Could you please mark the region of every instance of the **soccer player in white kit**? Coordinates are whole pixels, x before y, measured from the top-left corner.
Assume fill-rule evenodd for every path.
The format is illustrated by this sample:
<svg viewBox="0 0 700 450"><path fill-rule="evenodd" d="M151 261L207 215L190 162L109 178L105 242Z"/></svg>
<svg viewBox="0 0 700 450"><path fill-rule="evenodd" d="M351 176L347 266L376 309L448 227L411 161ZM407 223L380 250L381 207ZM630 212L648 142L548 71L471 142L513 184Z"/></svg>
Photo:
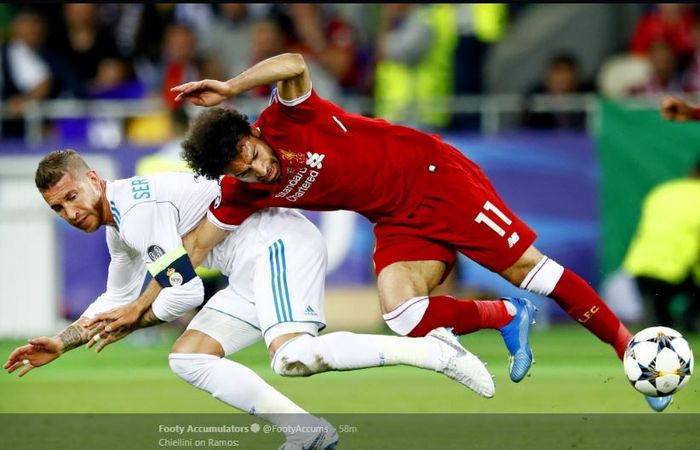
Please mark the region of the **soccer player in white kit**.
<svg viewBox="0 0 700 450"><path fill-rule="evenodd" d="M106 238L111 258L106 292L99 296L76 322L54 337L40 337L14 350L4 366L10 373L22 367L20 376L59 357L62 353L85 344L96 344L85 324L97 314L137 299L147 269L162 289L135 329L170 321L203 302L203 287L193 268L206 258L203 265L221 270L229 277L230 285L216 294L199 312L173 347L169 366L181 378L226 403L279 426L283 432L296 424L316 425L310 433L285 432L287 440L282 448L334 448L339 436L330 424L307 413L245 366L224 358L263 338L271 352L273 371L285 376L305 376L329 370L347 370L385 365L406 364L438 371L488 398L494 394L493 380L481 361L462 347L448 331L439 328L425 338L367 335L339 332L317 336L325 324L323 298L326 252L320 231L295 210L271 208L256 213L234 229L207 255L198 254L190 259L182 239L199 224L204 229L217 224L201 220L219 193L219 184L187 173L165 173L108 182L102 179L73 151L56 151L44 157L37 171L36 184L49 206L73 226L90 233L107 224Z"/></svg>

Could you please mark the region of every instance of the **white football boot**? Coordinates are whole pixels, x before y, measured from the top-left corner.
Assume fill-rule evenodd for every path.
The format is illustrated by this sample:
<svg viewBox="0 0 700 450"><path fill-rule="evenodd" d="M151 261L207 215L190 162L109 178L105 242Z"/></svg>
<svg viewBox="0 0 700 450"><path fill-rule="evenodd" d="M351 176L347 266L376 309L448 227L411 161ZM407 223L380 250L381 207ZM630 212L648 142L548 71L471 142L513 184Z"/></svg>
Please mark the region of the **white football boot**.
<svg viewBox="0 0 700 450"><path fill-rule="evenodd" d="M490 398L495 394L495 386L492 375L488 371L485 365L478 357L467 350L462 346L455 335L446 328L443 327L435 329L428 333L426 337L434 339L440 342L441 349L442 353L440 358L441 368L436 371L466 386L483 397Z"/></svg>

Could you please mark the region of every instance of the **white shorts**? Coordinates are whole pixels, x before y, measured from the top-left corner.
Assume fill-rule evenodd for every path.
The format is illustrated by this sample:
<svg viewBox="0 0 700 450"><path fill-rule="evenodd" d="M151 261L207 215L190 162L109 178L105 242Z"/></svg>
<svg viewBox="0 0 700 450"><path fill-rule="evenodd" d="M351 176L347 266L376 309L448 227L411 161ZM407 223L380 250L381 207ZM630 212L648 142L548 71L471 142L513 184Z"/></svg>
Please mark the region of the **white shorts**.
<svg viewBox="0 0 700 450"><path fill-rule="evenodd" d="M221 320L197 320L201 313L207 310L217 311L225 317L235 318L248 324L259 331L268 346L272 340L283 334L304 332L315 336L325 327L324 294L327 257L324 239L319 230L301 214L291 209L271 208L254 214L233 231L222 243L215 248L207 261L211 267L220 269L229 279L229 286L215 294L191 322L187 329L196 329L218 340L226 350L226 345L221 340L229 336L231 332L216 330L222 327Z"/></svg>

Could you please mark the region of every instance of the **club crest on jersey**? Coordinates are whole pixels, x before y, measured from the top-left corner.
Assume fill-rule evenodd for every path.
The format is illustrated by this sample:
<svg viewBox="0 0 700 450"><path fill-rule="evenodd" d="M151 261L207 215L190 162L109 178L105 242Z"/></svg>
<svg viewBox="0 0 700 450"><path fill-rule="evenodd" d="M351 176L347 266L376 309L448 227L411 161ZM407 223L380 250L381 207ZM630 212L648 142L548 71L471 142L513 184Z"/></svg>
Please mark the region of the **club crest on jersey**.
<svg viewBox="0 0 700 450"><path fill-rule="evenodd" d="M287 150L281 149L280 154L281 158L288 162L295 162L301 164L305 163L306 159L303 154L294 152Z"/></svg>
<svg viewBox="0 0 700 450"><path fill-rule="evenodd" d="M183 278L181 274L177 272L173 267L167 269L166 274L170 283L171 286L178 286L182 285L183 281Z"/></svg>
<svg viewBox="0 0 700 450"><path fill-rule="evenodd" d="M276 198L284 198L291 202L295 202L305 195L307 191L311 188L318 177L322 168L322 162L325 158L325 154L307 152L305 157L302 153L295 153L283 150L279 153L290 162L298 163L300 161L307 166L291 168L287 167L287 173L290 177L287 181L286 186L276 194Z"/></svg>
<svg viewBox="0 0 700 450"><path fill-rule="evenodd" d="M161 257L165 254L165 252L163 248L159 246L154 244L155 245L150 245L147 249L147 254L149 258L152 262L155 261Z"/></svg>

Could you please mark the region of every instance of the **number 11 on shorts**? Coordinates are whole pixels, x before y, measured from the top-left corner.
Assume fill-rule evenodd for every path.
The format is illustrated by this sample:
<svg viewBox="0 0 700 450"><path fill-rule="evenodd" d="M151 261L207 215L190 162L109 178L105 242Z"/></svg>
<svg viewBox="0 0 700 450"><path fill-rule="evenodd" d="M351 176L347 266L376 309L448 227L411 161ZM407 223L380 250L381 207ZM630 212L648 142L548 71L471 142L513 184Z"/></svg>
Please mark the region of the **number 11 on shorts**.
<svg viewBox="0 0 700 450"><path fill-rule="evenodd" d="M489 216L494 214L498 220L507 226L512 225L512 220L507 217L504 213L489 201L486 201L481 212L474 219L476 223L484 223L501 237L505 237L506 231L495 219ZM513 232L507 239L508 246L511 248L519 241L519 236L517 232ZM486 215L487 212L491 214Z"/></svg>

